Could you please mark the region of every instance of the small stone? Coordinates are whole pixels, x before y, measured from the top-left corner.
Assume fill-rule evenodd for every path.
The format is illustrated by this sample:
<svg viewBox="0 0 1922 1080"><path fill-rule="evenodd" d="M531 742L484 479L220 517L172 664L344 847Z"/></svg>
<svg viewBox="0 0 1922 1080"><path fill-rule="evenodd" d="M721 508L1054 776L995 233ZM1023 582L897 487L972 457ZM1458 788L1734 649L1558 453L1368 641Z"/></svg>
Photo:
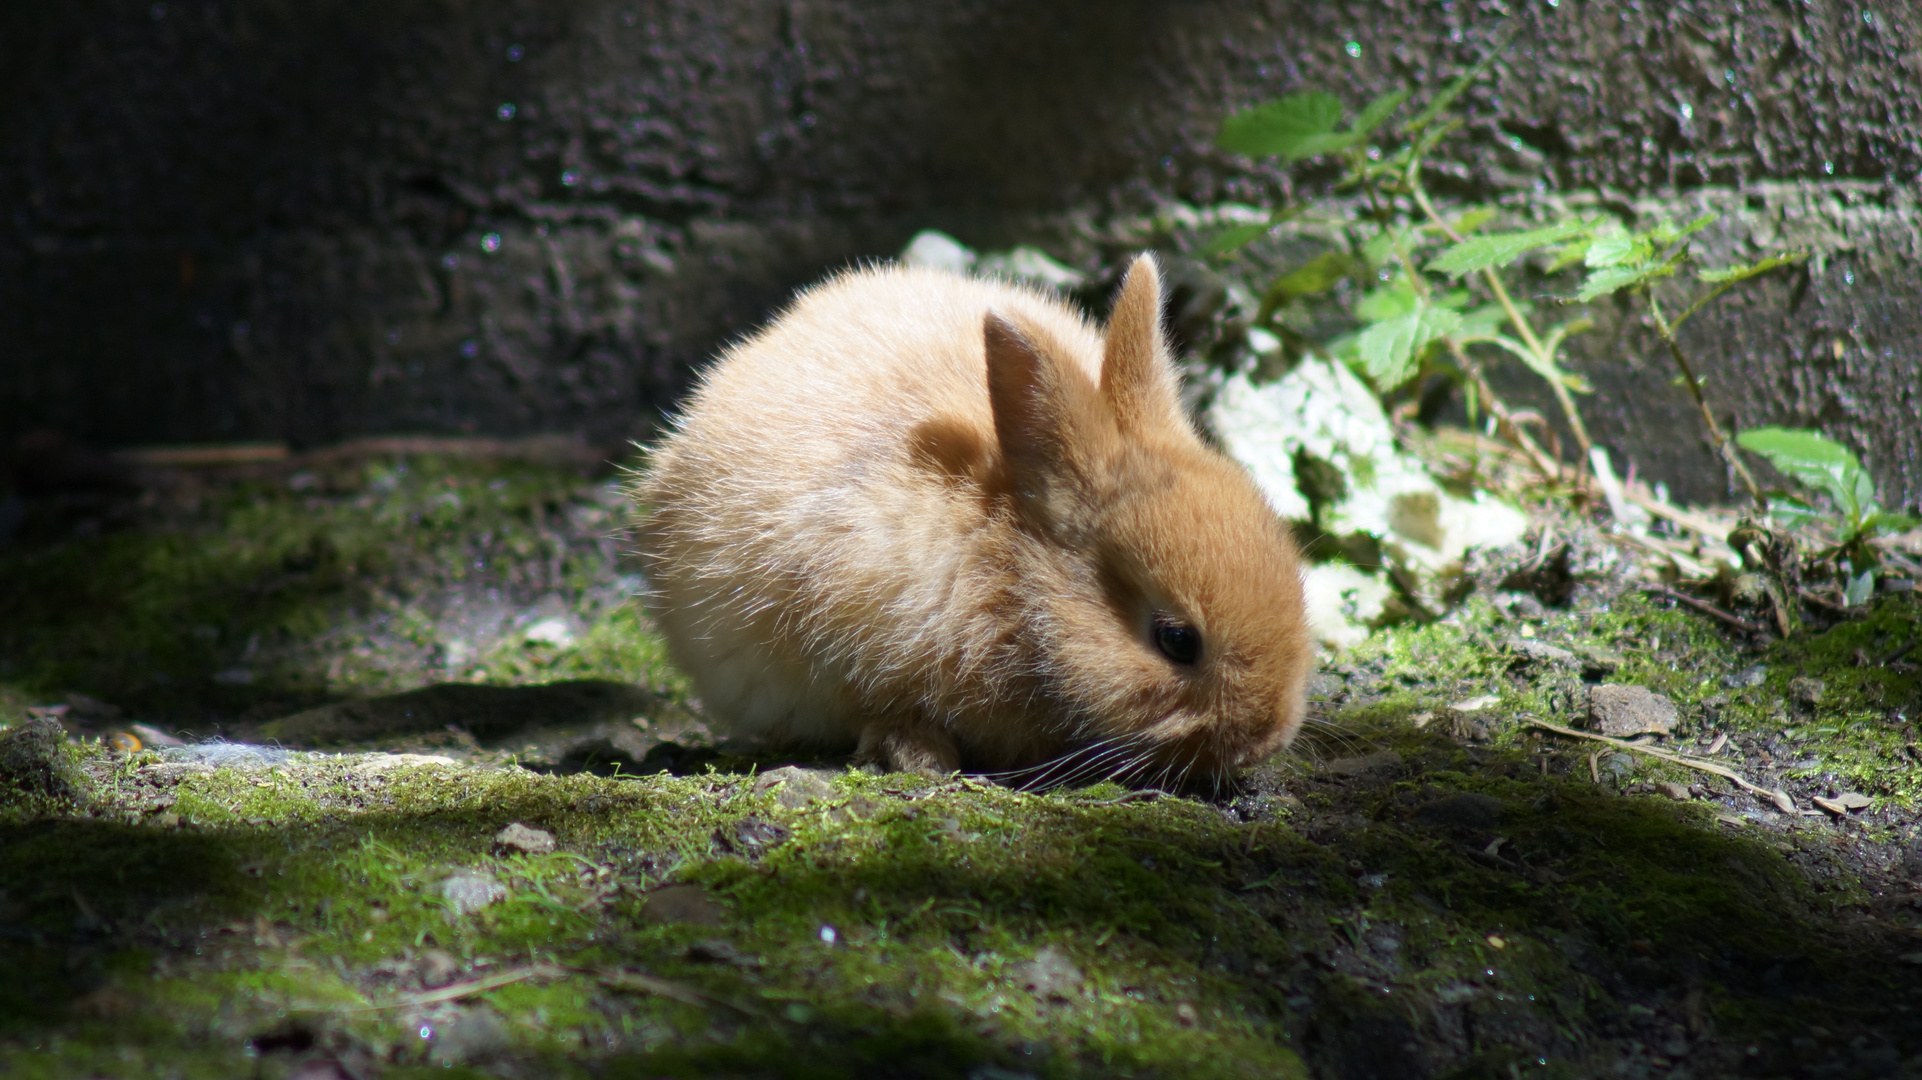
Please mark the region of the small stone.
<svg viewBox="0 0 1922 1080"><path fill-rule="evenodd" d="M1602 734L1620 738L1647 733L1666 734L1672 731L1678 719L1678 711L1673 702L1640 686L1617 684L1606 684L1591 687L1589 691L1589 715L1594 727Z"/></svg>
<svg viewBox="0 0 1922 1080"><path fill-rule="evenodd" d="M1575 652L1540 641L1518 638L1509 641L1506 646L1525 660L1534 663L1549 665L1573 664L1577 658Z"/></svg>
<svg viewBox="0 0 1922 1080"><path fill-rule="evenodd" d="M499 1055L511 1046L510 1035L498 1014L486 1004L449 1008L430 1019L410 1020L409 1028L428 1036L428 1060L445 1068L485 1060Z"/></svg>
<svg viewBox="0 0 1922 1080"><path fill-rule="evenodd" d="M648 894L640 913L643 922L659 925L692 925L714 927L724 926L727 911L722 904L709 895L703 886L696 884L667 885Z"/></svg>
<svg viewBox="0 0 1922 1080"><path fill-rule="evenodd" d="M724 832L716 832L716 838L725 849L752 859L757 859L790 838L790 830L756 815L750 815L734 825L731 836Z"/></svg>
<svg viewBox="0 0 1922 1080"><path fill-rule="evenodd" d="M427 989L433 989L445 986L453 982L460 971L460 964L454 957L443 951L430 949L422 953L416 961L416 968L421 986Z"/></svg>
<svg viewBox="0 0 1922 1080"><path fill-rule="evenodd" d="M59 720L51 716L39 716L0 732L0 799L11 795L73 803L86 801L87 780L69 751L66 733Z"/></svg>
<svg viewBox="0 0 1922 1080"><path fill-rule="evenodd" d="M1765 681L1768 669L1765 665L1757 664L1725 676L1722 681L1724 688L1735 689L1749 688L1761 685Z"/></svg>
<svg viewBox="0 0 1922 1080"><path fill-rule="evenodd" d="M1692 793L1687 785L1668 781L1656 782L1656 789L1669 798L1678 801L1688 802L1692 797Z"/></svg>
<svg viewBox="0 0 1922 1080"><path fill-rule="evenodd" d="M1066 954L1052 946L1045 946L1029 961L1016 966L1014 973L1018 985L1042 999L1067 1000L1081 989L1085 978L1079 969Z"/></svg>
<svg viewBox="0 0 1922 1080"><path fill-rule="evenodd" d="M1811 707L1819 705L1824 695L1826 687L1822 680L1805 676L1792 678L1787 688L1791 698L1799 703Z"/></svg>
<svg viewBox="0 0 1922 1080"><path fill-rule="evenodd" d="M1619 654L1599 646L1577 646L1575 651L1583 661L1583 677L1598 679L1612 674L1622 666L1624 659Z"/></svg>
<svg viewBox="0 0 1922 1080"><path fill-rule="evenodd" d="M489 874L472 871L462 871L443 879L439 885L439 890L448 907L448 917L451 921L480 910L507 897L508 889Z"/></svg>
<svg viewBox="0 0 1922 1080"><path fill-rule="evenodd" d="M495 835L494 842L497 847L532 855L544 855L552 853L556 848L556 840L551 833L514 822L504 827Z"/></svg>
<svg viewBox="0 0 1922 1080"><path fill-rule="evenodd" d="M831 798L835 793L828 779L833 774L825 770L812 770L790 765L773 769L758 775L752 789L757 793L774 790L777 802L789 809L800 809L814 802Z"/></svg>

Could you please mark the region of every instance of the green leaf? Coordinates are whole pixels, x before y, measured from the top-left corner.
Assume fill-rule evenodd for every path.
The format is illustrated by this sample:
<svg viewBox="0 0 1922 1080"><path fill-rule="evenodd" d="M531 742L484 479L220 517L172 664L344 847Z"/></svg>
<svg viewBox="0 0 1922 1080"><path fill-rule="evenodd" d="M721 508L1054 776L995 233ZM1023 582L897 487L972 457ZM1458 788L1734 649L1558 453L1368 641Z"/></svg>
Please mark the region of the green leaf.
<svg viewBox="0 0 1922 1080"><path fill-rule="evenodd" d="M1879 535L1885 533L1904 532L1922 526L1922 521L1910 515L1888 511L1879 511L1870 515L1863 525L1862 531L1870 535Z"/></svg>
<svg viewBox="0 0 1922 1080"><path fill-rule="evenodd" d="M1627 287L1637 285L1649 279L1667 276L1673 273L1673 265L1666 263L1650 265L1628 266L1611 266L1592 271L1575 298L1579 301L1587 302Z"/></svg>
<svg viewBox="0 0 1922 1080"><path fill-rule="evenodd" d="M1358 136L1364 136L1380 126L1409 96L1409 91L1399 90L1380 95L1366 106L1350 127L1350 132Z"/></svg>
<svg viewBox="0 0 1922 1080"><path fill-rule="evenodd" d="M1652 252L1652 248L1645 238L1630 233L1625 230L1616 229L1597 235L1589 245L1583 257L1584 264L1591 269L1617 266L1627 262L1639 263L1646 260Z"/></svg>
<svg viewBox="0 0 1922 1080"><path fill-rule="evenodd" d="M1359 137L1353 133L1336 133L1334 129L1341 118L1342 108L1338 98L1324 91L1307 91L1269 101L1228 117L1224 122L1217 143L1224 149L1253 156L1273 155L1292 161L1352 145Z"/></svg>
<svg viewBox="0 0 1922 1080"><path fill-rule="evenodd" d="M1477 207L1466 211L1456 220L1453 226L1456 232L1464 235L1477 231L1485 224L1496 216L1497 212L1495 208L1489 207Z"/></svg>
<svg viewBox="0 0 1922 1080"><path fill-rule="evenodd" d="M1364 323L1377 323L1400 317L1416 310L1419 305L1418 298L1406 277L1402 276L1391 283L1370 291L1357 300L1353 309L1356 317Z"/></svg>
<svg viewBox="0 0 1922 1080"><path fill-rule="evenodd" d="M1362 245L1362 257L1369 267L1378 267L1395 258L1395 250L1399 235L1390 227L1377 232L1367 238Z"/></svg>
<svg viewBox="0 0 1922 1080"><path fill-rule="evenodd" d="M1447 309L1423 305L1406 314L1371 326L1362 332L1357 342L1357 349L1365 371L1381 389L1386 390L1402 384L1415 373L1422 350L1431 342L1451 332L1460 325L1460 315Z"/></svg>
<svg viewBox="0 0 1922 1080"><path fill-rule="evenodd" d="M1858 526L1866 518L1863 491L1872 492L1872 482L1854 454L1844 446L1814 431L1765 426L1741 432L1736 438L1738 445L1767 459L1778 471L1804 485L1827 495L1848 518L1852 526Z"/></svg>
<svg viewBox="0 0 1922 1080"><path fill-rule="evenodd" d="M1799 527L1818 523L1823 520L1823 515L1811 508L1792 502L1780 500L1771 492L1770 507L1770 516L1790 527Z"/></svg>
<svg viewBox="0 0 1922 1080"><path fill-rule="evenodd" d="M1717 213L1710 211L1700 216L1678 230L1666 221L1649 232L1649 237L1652 242L1664 248L1699 231L1720 218Z"/></svg>
<svg viewBox="0 0 1922 1080"><path fill-rule="evenodd" d="M1264 235L1273 227L1273 223L1250 223L1231 227L1216 235L1202 250L1202 255L1210 257L1231 253L1240 249L1256 239Z"/></svg>
<svg viewBox="0 0 1922 1080"><path fill-rule="evenodd" d="M1806 252L1794 252L1769 257L1757 262L1701 271L1696 275L1701 281L1712 283L1733 283L1763 274L1782 266L1800 262L1807 257Z"/></svg>
<svg viewBox="0 0 1922 1080"><path fill-rule="evenodd" d="M1556 273L1574 264L1584 262L1593 242L1591 238L1579 238L1557 250L1545 270L1546 273Z"/></svg>
<svg viewBox="0 0 1922 1080"><path fill-rule="evenodd" d="M1583 222L1565 222L1529 231L1473 237L1453 245L1424 267L1430 272L1443 273L1453 277L1507 263L1531 250L1564 240L1587 230L1590 226Z"/></svg>
<svg viewBox="0 0 1922 1080"><path fill-rule="evenodd" d="M1274 281L1269 293L1282 303L1295 297L1321 294L1359 270L1365 270L1353 256L1341 251L1328 251Z"/></svg>
<svg viewBox="0 0 1922 1080"><path fill-rule="evenodd" d="M1860 606L1869 600L1874 590L1874 570L1863 570L1863 572L1848 582L1843 595L1845 606L1851 607Z"/></svg>

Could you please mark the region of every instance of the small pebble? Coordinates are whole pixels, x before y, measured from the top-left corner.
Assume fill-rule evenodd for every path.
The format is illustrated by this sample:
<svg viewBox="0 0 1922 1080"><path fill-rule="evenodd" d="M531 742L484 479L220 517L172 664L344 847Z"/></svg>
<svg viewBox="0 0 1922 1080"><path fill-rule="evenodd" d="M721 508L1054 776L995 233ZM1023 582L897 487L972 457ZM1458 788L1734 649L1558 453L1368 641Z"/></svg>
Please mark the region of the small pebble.
<svg viewBox="0 0 1922 1080"><path fill-rule="evenodd" d="M551 833L514 822L504 827L495 835L494 842L497 847L532 855L543 855L552 853L556 848L556 840Z"/></svg>

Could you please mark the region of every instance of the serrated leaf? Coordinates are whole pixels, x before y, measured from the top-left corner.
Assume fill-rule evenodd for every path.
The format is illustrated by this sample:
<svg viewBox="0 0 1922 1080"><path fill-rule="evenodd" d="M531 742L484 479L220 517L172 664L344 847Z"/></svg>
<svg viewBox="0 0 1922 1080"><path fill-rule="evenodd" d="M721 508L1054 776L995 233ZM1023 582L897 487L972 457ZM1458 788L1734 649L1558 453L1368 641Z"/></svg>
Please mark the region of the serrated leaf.
<svg viewBox="0 0 1922 1080"><path fill-rule="evenodd" d="M1584 261L1592 245L1592 240L1588 238L1579 238L1557 250L1545 270L1546 273L1556 273L1570 266Z"/></svg>
<svg viewBox="0 0 1922 1080"><path fill-rule="evenodd" d="M1845 606L1853 607L1862 605L1870 599L1874 591L1874 570L1864 570L1861 574L1850 580L1845 588L1843 596Z"/></svg>
<svg viewBox="0 0 1922 1080"><path fill-rule="evenodd" d="M1588 268L1595 269L1620 265L1625 262L1645 260L1652 250L1644 238L1620 229L1603 233L1593 238L1584 254L1583 261Z"/></svg>
<svg viewBox="0 0 1922 1080"><path fill-rule="evenodd" d="M1453 226L1456 232L1464 235L1477 231L1488 222L1496 217L1497 209L1490 207L1477 207L1466 211L1459 216Z"/></svg>
<svg viewBox="0 0 1922 1080"><path fill-rule="evenodd" d="M1400 385L1415 373L1421 351L1431 342L1453 331L1460 323L1460 315L1447 309L1423 305L1406 314L1368 327L1358 338L1357 350L1365 371L1383 391Z"/></svg>
<svg viewBox="0 0 1922 1080"><path fill-rule="evenodd" d="M1739 446L1764 457L1781 473L1808 487L1825 493L1849 518L1853 525L1865 518L1862 493L1865 489L1872 495L1873 485L1855 455L1844 446L1814 431L1765 426L1741 432L1735 437Z"/></svg>
<svg viewBox="0 0 1922 1080"><path fill-rule="evenodd" d="M1720 284L1741 281L1765 273L1782 266L1800 262L1807 256L1802 251L1769 257L1754 263L1742 264L1698 272L1697 277L1704 282Z"/></svg>
<svg viewBox="0 0 1922 1080"><path fill-rule="evenodd" d="M1204 256L1215 256L1230 253L1238 250L1267 233L1274 226L1270 223L1250 223L1231 227L1216 235L1201 251Z"/></svg>
<svg viewBox="0 0 1922 1080"><path fill-rule="evenodd" d="M1711 211L1705 213L1679 229L1666 222L1649 231L1649 237L1654 243L1663 247L1685 238L1699 231L1720 218L1718 213Z"/></svg>
<svg viewBox="0 0 1922 1080"><path fill-rule="evenodd" d="M1579 302L1587 302L1655 277L1666 276L1673 271L1668 264L1634 266L1610 266L1593 271L1585 281L1576 298Z"/></svg>
<svg viewBox="0 0 1922 1080"><path fill-rule="evenodd" d="M1555 225L1533 230L1468 238L1451 246L1424 268L1431 272L1442 273L1458 278L1465 274L1508 263L1531 250L1563 240L1588 230L1589 224L1581 222L1564 222Z"/></svg>
<svg viewBox="0 0 1922 1080"><path fill-rule="evenodd" d="M1352 133L1335 133L1343 111L1338 98L1324 91L1306 91L1270 101L1230 116L1224 121L1217 143L1224 149L1253 156L1273 155L1292 161L1353 144L1359 138Z"/></svg>
<svg viewBox="0 0 1922 1080"><path fill-rule="evenodd" d="M1380 95L1366 106L1350 127L1350 131L1358 136L1366 135L1381 125L1409 96L1409 91L1399 90Z"/></svg>

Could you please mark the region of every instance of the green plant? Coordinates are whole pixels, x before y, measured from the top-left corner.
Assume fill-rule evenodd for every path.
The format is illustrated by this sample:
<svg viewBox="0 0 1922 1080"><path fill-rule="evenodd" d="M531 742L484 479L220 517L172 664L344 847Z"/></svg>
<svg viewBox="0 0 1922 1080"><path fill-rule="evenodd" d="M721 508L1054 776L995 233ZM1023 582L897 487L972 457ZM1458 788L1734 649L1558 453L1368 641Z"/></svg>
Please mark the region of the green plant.
<svg viewBox="0 0 1922 1080"><path fill-rule="evenodd" d="M1883 509L1877 501L1873 480L1858 458L1846 447L1814 431L1765 426L1741 432L1734 440L1744 448L1763 457L1786 477L1828 498L1833 514L1824 514L1809 503L1776 496L1771 507L1776 518L1792 525L1829 525L1835 533L1835 544L1820 556L1847 562L1845 600L1851 607L1866 600L1873 586L1873 569L1878 559L1870 540L1881 535L1917 527L1918 521L1911 516Z"/></svg>
<svg viewBox="0 0 1922 1080"><path fill-rule="evenodd" d="M1466 205L1441 209L1422 181L1423 161L1443 138L1463 125L1444 115L1506 44L1505 35L1487 59L1446 86L1416 116L1398 123L1393 118L1410 94L1402 90L1377 97L1344 126L1340 100L1316 89L1266 102L1225 119L1218 144L1231 151L1292 162L1323 156L1336 158L1343 169L1334 189L1359 193L1363 209L1354 221L1334 221L1350 242L1276 278L1266 291L1255 322L1304 348L1316 347L1289 316L1294 304L1350 280L1368 287L1350 307L1359 329L1318 346L1360 370L1385 395L1425 372L1443 373L1463 385L1471 418L1485 405L1506 437L1532 459L1545 477L1561 477L1560 453L1545 451L1522 429L1522 417L1494 394L1483 373L1484 358L1514 357L1543 379L1555 397L1583 464L1590 459L1591 441L1574 397L1590 388L1565 362L1564 343L1593 324L1582 314L1555 321L1516 299L1510 276L1540 252L1550 252L1542 272L1552 275L1581 264L1588 273L1575 295L1552 303L1552 311L1628 289L1642 296L1715 441L1760 504L1767 503L1716 422L1675 332L1690 317L1735 284L1802 258L1788 253L1750 264L1695 271L1706 288L1669 321L1651 286L1698 262L1689 239L1715 219L1708 214L1680 228L1664 223L1635 232L1608 218L1559 216L1528 228L1483 233L1500 215L1495 207ZM1230 256L1279 225L1307 214L1304 206L1282 206L1265 221L1241 225L1219 234L1205 249L1210 255Z"/></svg>

